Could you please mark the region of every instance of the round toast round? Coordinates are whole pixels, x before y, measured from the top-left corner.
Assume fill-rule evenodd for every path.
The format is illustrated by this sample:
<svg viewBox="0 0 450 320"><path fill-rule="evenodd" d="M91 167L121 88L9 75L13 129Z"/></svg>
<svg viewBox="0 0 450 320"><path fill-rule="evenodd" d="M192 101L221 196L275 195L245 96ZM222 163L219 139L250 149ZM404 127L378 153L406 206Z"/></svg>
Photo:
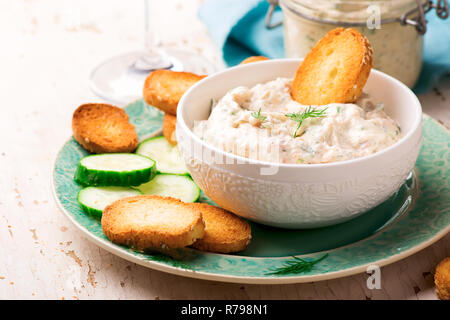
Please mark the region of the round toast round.
<svg viewBox="0 0 450 320"><path fill-rule="evenodd" d="M246 64L256 62L268 60L270 59L264 56L251 56L243 60L240 64Z"/></svg>
<svg viewBox="0 0 450 320"><path fill-rule="evenodd" d="M74 139L86 150L93 153L122 153L133 152L136 148L138 144L138 137L135 128L129 121L129 117L123 109L108 104L94 103L80 105L75 111L72 120L72 128Z"/></svg>
<svg viewBox="0 0 450 320"><path fill-rule="evenodd" d="M163 134L170 144L175 145L177 144L176 135L176 116L174 116L170 114L165 113L163 119Z"/></svg>
<svg viewBox="0 0 450 320"><path fill-rule="evenodd" d="M200 211L196 208L184 203L177 199L152 195L143 195L124 198L114 202L106 207L103 212L101 222L103 231L110 240L115 243L128 246L142 251L156 249L170 249L186 247L192 244L199 238L203 237L205 226Z"/></svg>
<svg viewBox="0 0 450 320"><path fill-rule="evenodd" d="M435 277L434 275L437 296L442 300L450 300L450 257L447 257L437 265L435 272Z"/></svg>
<svg viewBox="0 0 450 320"><path fill-rule="evenodd" d="M291 94L294 100L304 105L324 105L332 103L351 103L355 102L362 92L364 86L369 76L372 65L372 58L373 52L369 41L359 32L352 28L336 28L327 33L314 47L307 55L297 70L295 77L292 83Z"/></svg>
<svg viewBox="0 0 450 320"><path fill-rule="evenodd" d="M194 203L190 205L201 212L205 226L205 231L204 236L193 244L193 247L203 251L207 251L219 253L225 253L238 252L244 250L250 242L251 238L251 227L247 222L230 212L218 207L203 203Z"/></svg>
<svg viewBox="0 0 450 320"><path fill-rule="evenodd" d="M176 117L177 107L178 103L184 93L194 84L205 77L204 75L198 75L187 72L179 72L168 70L157 70L150 73L148 77L146 78L143 89L143 97L148 104Z"/></svg>

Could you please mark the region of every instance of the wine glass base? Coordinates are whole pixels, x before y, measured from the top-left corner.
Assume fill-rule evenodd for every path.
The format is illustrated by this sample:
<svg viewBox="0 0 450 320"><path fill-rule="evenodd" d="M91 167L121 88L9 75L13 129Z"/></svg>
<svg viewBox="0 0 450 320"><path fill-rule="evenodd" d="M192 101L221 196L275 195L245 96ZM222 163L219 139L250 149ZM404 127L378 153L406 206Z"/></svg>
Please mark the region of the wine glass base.
<svg viewBox="0 0 450 320"><path fill-rule="evenodd" d="M132 66L144 53L141 51L135 51L113 57L99 64L91 73L89 80L90 89L97 95L105 100L118 105L123 106L135 100L142 98L143 83L151 70L145 71L138 70ZM217 71L217 67L211 62L197 53L188 50L175 48L163 48L164 52L169 58L172 63L170 70L177 71L185 71L200 74L211 74Z"/></svg>

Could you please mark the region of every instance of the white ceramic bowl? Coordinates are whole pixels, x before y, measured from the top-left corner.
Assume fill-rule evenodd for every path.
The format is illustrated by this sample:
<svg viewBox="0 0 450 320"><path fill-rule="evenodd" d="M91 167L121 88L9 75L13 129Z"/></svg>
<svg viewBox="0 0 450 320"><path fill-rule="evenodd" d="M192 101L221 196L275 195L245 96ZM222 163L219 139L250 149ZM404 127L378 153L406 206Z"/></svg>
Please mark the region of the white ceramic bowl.
<svg viewBox="0 0 450 320"><path fill-rule="evenodd" d="M339 223L355 217L386 200L399 189L413 168L420 148L422 137L421 121L422 117L421 105L412 91L399 81L377 70L373 70L363 90L384 103L387 114L398 122L402 130L402 138L392 146L372 155L356 159L325 164L277 164L244 158L221 150L203 141L192 132L194 121L207 119L209 115L211 99L220 99L227 91L238 86L251 86L281 77L293 77L301 59L279 59L240 65L207 77L197 83L184 94L179 104L177 114L177 136L179 147L194 180L205 193L220 206L238 215L263 224L287 228L313 228Z"/></svg>

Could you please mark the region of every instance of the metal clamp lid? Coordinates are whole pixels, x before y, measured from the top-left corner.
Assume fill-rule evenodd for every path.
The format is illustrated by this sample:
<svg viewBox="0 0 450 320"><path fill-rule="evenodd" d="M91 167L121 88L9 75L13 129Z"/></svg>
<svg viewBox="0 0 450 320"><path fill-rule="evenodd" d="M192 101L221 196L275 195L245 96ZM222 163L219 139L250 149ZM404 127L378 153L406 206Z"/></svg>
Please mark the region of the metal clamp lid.
<svg viewBox="0 0 450 320"><path fill-rule="evenodd" d="M410 25L415 27L418 33L422 35L426 33L427 29L427 21L424 14L435 8L436 13L439 18L444 19L448 18L449 14L449 10L447 0L438 0L436 5L432 0L426 1L423 5L421 0L416 0L418 4L417 8L411 10L400 17L400 23L403 25ZM418 11L418 15L411 19L407 18L412 14Z"/></svg>
<svg viewBox="0 0 450 320"><path fill-rule="evenodd" d="M390 23L398 21L402 25L410 25L416 28L417 32L422 35L426 33L427 29L427 21L425 17L425 14L435 8L438 18L445 19L449 17L449 9L447 0L437 0L436 4L431 0L424 1L422 0L416 0L417 4L417 7L405 13L401 16L397 18L382 19L380 24L386 23ZM289 7L288 8L300 16L306 19L327 24L349 26L364 26L366 23L358 22L354 22L336 21L323 19L306 15L297 11L293 8ZM272 29L282 24L281 22L273 24L271 22L273 13L279 2L279 0L267 0L270 5L267 12L265 20L265 25L267 29ZM416 16L409 18L412 15Z"/></svg>
<svg viewBox="0 0 450 320"><path fill-rule="evenodd" d="M271 23L272 17L274 11L278 5L279 0L267 0L269 3L270 4L268 10L266 14L265 21L265 25L267 29L272 29L281 25L282 23L281 21L277 23L273 24Z"/></svg>

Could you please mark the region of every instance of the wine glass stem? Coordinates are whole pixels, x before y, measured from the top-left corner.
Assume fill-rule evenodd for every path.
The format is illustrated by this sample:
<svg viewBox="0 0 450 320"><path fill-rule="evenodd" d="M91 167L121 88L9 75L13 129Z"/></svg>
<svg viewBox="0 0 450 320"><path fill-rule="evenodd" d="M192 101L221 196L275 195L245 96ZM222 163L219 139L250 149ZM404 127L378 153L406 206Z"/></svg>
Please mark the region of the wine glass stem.
<svg viewBox="0 0 450 320"><path fill-rule="evenodd" d="M133 65L132 68L140 72L147 72L158 69L168 69L174 66L173 65L170 59L164 51L160 47L159 40L157 37L151 24L150 9L150 0L144 0L144 25L145 29L144 40L145 51L137 60Z"/></svg>
<svg viewBox="0 0 450 320"><path fill-rule="evenodd" d="M144 22L145 26L145 33L144 37L145 37L144 41L145 49L150 52L154 52L155 48L159 46L159 42L155 33L154 30L151 25L150 8L150 3L149 5L150 0L144 0L145 18Z"/></svg>

